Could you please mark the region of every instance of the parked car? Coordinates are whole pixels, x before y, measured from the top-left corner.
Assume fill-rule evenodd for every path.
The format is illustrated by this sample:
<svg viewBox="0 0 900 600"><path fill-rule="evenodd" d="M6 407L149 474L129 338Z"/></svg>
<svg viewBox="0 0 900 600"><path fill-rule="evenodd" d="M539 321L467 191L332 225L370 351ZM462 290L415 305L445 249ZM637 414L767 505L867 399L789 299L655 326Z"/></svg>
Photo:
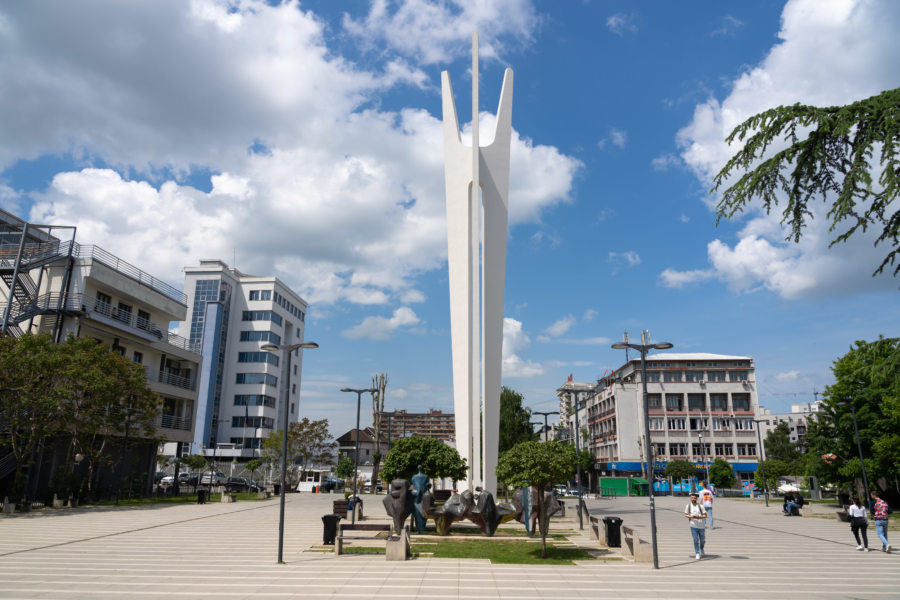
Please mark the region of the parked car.
<svg viewBox="0 0 900 600"><path fill-rule="evenodd" d="M183 485L194 486L198 485L199 475L195 473L180 473L178 479L179 485Z"/></svg>
<svg viewBox="0 0 900 600"><path fill-rule="evenodd" d="M227 479L223 472L217 472L214 474L211 472L205 472L202 477L200 481L201 485L207 485L211 483L214 485L224 485L227 483ZM212 479L214 475L215 479Z"/></svg>
<svg viewBox="0 0 900 600"><path fill-rule="evenodd" d="M247 478L241 477L229 477L225 484L226 492L243 492L260 491L261 487L255 482L251 483Z"/></svg>
<svg viewBox="0 0 900 600"><path fill-rule="evenodd" d="M161 483L162 479L166 477L168 475L164 472L159 471L155 473L154 479L154 483L158 483L157 484Z"/></svg>
<svg viewBox="0 0 900 600"><path fill-rule="evenodd" d="M165 475L158 481L159 485L166 486L172 485L174 482L174 475Z"/></svg>
<svg viewBox="0 0 900 600"><path fill-rule="evenodd" d="M332 477L328 477L322 482L321 486L321 490L327 492L333 490L338 490L344 488L344 480L342 479Z"/></svg>

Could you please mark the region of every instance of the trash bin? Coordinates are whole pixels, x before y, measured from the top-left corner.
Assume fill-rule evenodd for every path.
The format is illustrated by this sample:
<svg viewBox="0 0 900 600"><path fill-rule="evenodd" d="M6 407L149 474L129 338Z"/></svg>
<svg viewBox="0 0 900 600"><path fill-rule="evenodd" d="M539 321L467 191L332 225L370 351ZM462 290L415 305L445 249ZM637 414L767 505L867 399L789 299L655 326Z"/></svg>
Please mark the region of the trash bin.
<svg viewBox="0 0 900 600"><path fill-rule="evenodd" d="M849 505L850 503L850 495L849 493L839 492L838 495L839 502L842 506Z"/></svg>
<svg viewBox="0 0 900 600"><path fill-rule="evenodd" d="M281 486L280 483L275 483L274 486L274 495L279 495L280 493Z"/></svg>
<svg viewBox="0 0 900 600"><path fill-rule="evenodd" d="M327 545L333 545L335 542L338 524L341 519L340 515L334 514L328 514L323 516L322 515L323 527L323 543Z"/></svg>
<svg viewBox="0 0 900 600"><path fill-rule="evenodd" d="M199 489L197 493L197 503L200 504L205 504L207 501L207 490Z"/></svg>
<svg viewBox="0 0 900 600"><path fill-rule="evenodd" d="M620 530L622 519L617 517L602 517L606 525L606 545L609 547L621 547L621 532Z"/></svg>

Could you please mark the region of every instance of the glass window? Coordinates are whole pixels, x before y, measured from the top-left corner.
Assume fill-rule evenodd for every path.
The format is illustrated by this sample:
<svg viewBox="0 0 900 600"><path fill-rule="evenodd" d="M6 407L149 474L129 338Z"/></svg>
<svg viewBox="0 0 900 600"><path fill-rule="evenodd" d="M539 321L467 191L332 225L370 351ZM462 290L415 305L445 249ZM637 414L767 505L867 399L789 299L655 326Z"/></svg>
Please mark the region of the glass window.
<svg viewBox="0 0 900 600"><path fill-rule="evenodd" d="M273 311L242 311L242 321L270 321L278 325L282 325L282 317Z"/></svg>
<svg viewBox="0 0 900 600"><path fill-rule="evenodd" d="M726 371L706 371L707 381L712 382L726 382Z"/></svg>
<svg viewBox="0 0 900 600"><path fill-rule="evenodd" d="M647 374L647 378L648 382L659 382L660 380L660 372L658 371L648 371Z"/></svg>
<svg viewBox="0 0 900 600"><path fill-rule="evenodd" d="M669 443L670 455L677 456L687 456L687 444L683 443Z"/></svg>
<svg viewBox="0 0 900 600"><path fill-rule="evenodd" d="M144 363L143 362L143 355L141 352L135 351L133 353L133 362L140 364Z"/></svg>
<svg viewBox="0 0 900 600"><path fill-rule="evenodd" d="M236 373L236 384L263 384L275 387L277 387L277 377L263 373Z"/></svg>
<svg viewBox="0 0 900 600"><path fill-rule="evenodd" d="M734 411L743 411L745 412L750 411L750 393L732 393L732 405Z"/></svg>
<svg viewBox="0 0 900 600"><path fill-rule="evenodd" d="M733 456L733 445L730 443L715 443L715 456Z"/></svg>
<svg viewBox="0 0 900 600"><path fill-rule="evenodd" d="M660 417L651 417L650 420L650 430L664 430L663 424L664 426L664 419Z"/></svg>
<svg viewBox="0 0 900 600"><path fill-rule="evenodd" d="M271 364L278 367L279 362L279 358L277 355L270 352L262 351L256 352L238 352L238 362L243 363L264 363Z"/></svg>
<svg viewBox="0 0 900 600"><path fill-rule="evenodd" d="M666 394L666 409L669 411L683 411L683 394Z"/></svg>
<svg viewBox="0 0 900 600"><path fill-rule="evenodd" d="M258 395L252 394L250 395L235 395L234 400L234 405L239 406L263 406L271 408L275 408L276 404L276 400L274 397L266 395Z"/></svg>
<svg viewBox="0 0 900 600"><path fill-rule="evenodd" d="M652 443L653 449L653 454L657 457L666 455L666 445L663 443Z"/></svg>
<svg viewBox="0 0 900 600"><path fill-rule="evenodd" d="M651 409L660 409L662 406L661 401L662 403L661 394L648 394L647 397L648 407Z"/></svg>
<svg viewBox="0 0 900 600"><path fill-rule="evenodd" d="M277 345L281 344L281 336L269 331L240 331L240 341L246 341L267 342L272 343Z"/></svg>
<svg viewBox="0 0 900 600"><path fill-rule="evenodd" d="M737 370L733 371L729 371L729 380L732 382L743 382L748 380L748 371L744 370Z"/></svg>
<svg viewBox="0 0 900 600"><path fill-rule="evenodd" d="M663 378L664 382L682 382L682 373L679 371L663 371Z"/></svg>
<svg viewBox="0 0 900 600"><path fill-rule="evenodd" d="M727 411L727 394L723 393L710 393L710 402L711 410L718 411Z"/></svg>
<svg viewBox="0 0 900 600"><path fill-rule="evenodd" d="M668 421L668 430L680 431L685 430L685 425L686 423L684 418L669 418Z"/></svg>
<svg viewBox="0 0 900 600"><path fill-rule="evenodd" d="M690 410L702 411L705 410L705 394L699 393L689 393L688 396L688 405Z"/></svg>
<svg viewBox="0 0 900 600"><path fill-rule="evenodd" d="M685 371L685 382L703 382L703 371Z"/></svg>

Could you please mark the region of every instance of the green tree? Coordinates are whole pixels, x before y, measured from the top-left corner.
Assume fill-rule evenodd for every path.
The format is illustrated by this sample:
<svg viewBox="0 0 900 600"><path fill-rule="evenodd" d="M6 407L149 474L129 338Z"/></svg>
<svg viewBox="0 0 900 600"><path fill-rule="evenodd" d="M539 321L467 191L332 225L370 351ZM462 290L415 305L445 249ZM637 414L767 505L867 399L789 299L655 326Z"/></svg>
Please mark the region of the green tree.
<svg viewBox="0 0 900 600"><path fill-rule="evenodd" d="M255 472L261 468L264 464L262 460L257 458L255 458L248 461L245 466L250 472L250 479L252 485L254 478Z"/></svg>
<svg viewBox="0 0 900 600"><path fill-rule="evenodd" d="M0 444L9 444L17 460L16 493L21 493L24 480L22 469L31 462L38 443L42 440L61 437L68 440L67 455L54 480L67 479L74 469L76 454L81 454L88 471L87 486L89 490L97 465L118 465L108 450L112 436L148 439L155 439L155 420L161 405L160 397L147 387L145 375L140 367L91 338L69 337L63 344L53 344L49 335L25 335L20 338L3 338L0 342L0 396ZM70 488L64 492L78 491Z"/></svg>
<svg viewBox="0 0 900 600"><path fill-rule="evenodd" d="M577 452L576 464L573 471L573 475L577 473L577 469L580 465L582 476L585 480L582 484L584 486L593 468L594 462L594 458L592 454L589 450L581 450Z"/></svg>
<svg viewBox="0 0 900 600"><path fill-rule="evenodd" d="M301 467L301 476L310 465L331 465L335 459L333 455L336 444L329 433L327 419L313 420L304 417L299 422L291 423L288 432L288 465L299 463ZM263 441L263 454L272 465L280 465L282 460L283 438L283 430L277 430L270 433Z"/></svg>
<svg viewBox="0 0 900 600"><path fill-rule="evenodd" d="M354 461L348 455L341 455L334 473L337 477L345 480L352 477L354 473L355 467Z"/></svg>
<svg viewBox="0 0 900 600"><path fill-rule="evenodd" d="M709 474L710 482L719 489L732 489L736 482L736 478L732 465L722 458L716 458L713 463L709 468Z"/></svg>
<svg viewBox="0 0 900 600"><path fill-rule="evenodd" d="M207 469L209 465L207 458L201 455L187 455L180 458L180 463L188 468L193 473L201 473Z"/></svg>
<svg viewBox="0 0 900 600"><path fill-rule="evenodd" d="M798 463L791 461L786 461L778 459L767 459L762 462L762 469L757 469L754 479L754 485L757 490L764 490L764 484L761 471L765 470L765 480L766 486L770 492L778 487L778 480L786 476L797 474Z"/></svg>
<svg viewBox="0 0 900 600"><path fill-rule="evenodd" d="M765 451L765 457L773 459L777 459L790 462L797 461L800 457L800 453L794 443L790 438L790 429L787 423L781 422L772 430L768 432L764 441Z"/></svg>
<svg viewBox="0 0 900 600"><path fill-rule="evenodd" d="M388 482L394 479L409 479L418 472L418 467L422 466L424 473L433 478L448 478L457 481L465 478L467 469L466 462L455 449L436 439L416 435L396 440L391 448L383 465L382 474L383 481Z"/></svg>
<svg viewBox="0 0 900 600"><path fill-rule="evenodd" d="M523 407L524 397L509 387L503 386L501 391L500 402L498 450L501 454L521 442L534 440L533 429L531 425L531 409Z"/></svg>
<svg viewBox="0 0 900 600"><path fill-rule="evenodd" d="M542 558L546 557L546 538L549 527L549 519L544 504L544 493L551 485L567 480L575 468L576 457L574 447L568 443L554 441L550 442L528 441L516 445L500 456L496 472L497 478L508 485L516 487L532 486L538 490L538 510L542 549Z"/></svg>
<svg viewBox="0 0 900 600"><path fill-rule="evenodd" d="M816 420L809 424L807 443L810 453L823 459L823 463L816 463L819 468L835 479L828 482L844 486L861 479L862 472L854 431L851 407L855 410L868 479L871 483L883 477L897 486L897 475L900 471L900 338L880 338L873 342L857 341L848 353L836 360L831 368L836 382L826 388L821 408Z"/></svg>
<svg viewBox="0 0 900 600"><path fill-rule="evenodd" d="M830 231L834 232L839 226L846 229L832 240L831 245L847 240L859 230L874 226L882 229L875 244L885 243L892 248L874 273L879 274L889 265L894 265L900 249L900 213L893 204L900 188L900 162L897 155L900 138L900 87L847 105L822 108L798 104L777 107L752 116L734 129L726 139L729 144L736 141L745 143L714 178L712 193L729 182L733 172L743 172L741 176L724 191L717 207L717 219L730 218L743 211L753 198L760 198L767 213L780 203L779 191L787 196L781 222L790 226L789 240L799 241L808 219L813 218L810 202L820 196L824 203L832 202L827 214L831 222ZM788 140L788 147L769 156L766 152L781 139ZM894 277L900 272L899 262L893 270Z"/></svg>
<svg viewBox="0 0 900 600"><path fill-rule="evenodd" d="M690 461L682 459L676 459L668 462L664 471L664 475L667 477L672 477L674 480L679 481L686 479L691 479L695 477L697 472L697 467Z"/></svg>

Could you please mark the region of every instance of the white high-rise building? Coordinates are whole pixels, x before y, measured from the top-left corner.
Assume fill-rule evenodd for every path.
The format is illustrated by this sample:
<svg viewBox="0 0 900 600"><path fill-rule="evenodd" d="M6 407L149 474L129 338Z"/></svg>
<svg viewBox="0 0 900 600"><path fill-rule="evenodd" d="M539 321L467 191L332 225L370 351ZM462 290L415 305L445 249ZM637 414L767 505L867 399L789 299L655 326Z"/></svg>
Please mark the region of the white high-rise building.
<svg viewBox="0 0 900 600"><path fill-rule="evenodd" d="M283 402L289 402L289 422L298 422L302 363L302 353L295 349L289 362L285 352L267 352L260 348L267 344L298 344L303 342L307 303L274 276L254 276L245 274L219 260L200 260L200 267L185 267L185 292L189 309L189 321L182 324L180 333L192 343L200 344L203 361L200 378L195 441L201 453L246 459L258 456L262 441L269 433L283 428Z"/></svg>

